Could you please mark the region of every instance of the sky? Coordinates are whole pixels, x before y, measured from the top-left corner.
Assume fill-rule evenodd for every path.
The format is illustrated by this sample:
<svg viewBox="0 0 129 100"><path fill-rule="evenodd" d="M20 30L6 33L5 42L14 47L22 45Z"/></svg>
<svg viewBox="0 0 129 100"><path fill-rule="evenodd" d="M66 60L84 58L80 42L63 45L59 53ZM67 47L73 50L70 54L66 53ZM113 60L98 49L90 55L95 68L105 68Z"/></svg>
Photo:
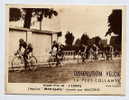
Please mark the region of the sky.
<svg viewBox="0 0 129 100"><path fill-rule="evenodd" d="M104 9L108 7L78 7L80 8L70 9L68 8L64 10L64 12L62 14L61 26L64 34L67 30L73 32L73 33L75 37L76 38L80 38L83 33L89 34L87 35L91 38L95 36L101 36L99 37L104 38L104 36L108 29L108 16L111 14L112 10L113 9Z"/></svg>
<svg viewBox="0 0 129 100"><path fill-rule="evenodd" d="M105 33L106 33L109 27L108 26L108 17L112 12L113 9L120 9L123 7L113 6L85 6L81 7L83 6L79 6L77 7L72 7L74 8L68 7L64 8L61 13L61 19L62 17L61 23L61 27L63 31L63 34L65 34L67 30L73 32L74 35L76 39L82 37L80 36L84 33L89 34L87 35L91 38L95 36L99 36L104 39L107 39L109 43L110 39L110 36L105 37ZM63 36L62 38L64 38Z"/></svg>
<svg viewBox="0 0 129 100"><path fill-rule="evenodd" d="M53 8L57 11L58 11L58 16L54 17L51 19L44 18L42 24L43 25L42 28L43 30L58 31L62 31L62 37L58 40L62 43L64 43L65 39L65 35L67 31L68 31L72 32L75 38L75 41L78 37L79 39L83 33L86 33L91 38L95 36L99 36L105 40L105 36L104 36L108 29L108 17L111 13L113 9L120 9L123 7L121 6L57 6ZM32 28L39 28L39 24L36 20L36 18L33 18L32 21ZM106 38L109 40L110 37ZM21 21L22 23L24 22L22 21ZM20 25L19 23L18 25Z"/></svg>

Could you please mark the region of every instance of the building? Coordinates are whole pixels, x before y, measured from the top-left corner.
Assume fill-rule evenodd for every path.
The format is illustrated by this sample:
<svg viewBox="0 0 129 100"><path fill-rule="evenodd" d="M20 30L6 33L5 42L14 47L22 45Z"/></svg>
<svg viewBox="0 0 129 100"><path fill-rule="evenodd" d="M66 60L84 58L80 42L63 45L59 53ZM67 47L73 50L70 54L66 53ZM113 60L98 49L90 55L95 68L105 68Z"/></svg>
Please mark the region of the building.
<svg viewBox="0 0 129 100"><path fill-rule="evenodd" d="M18 46L19 42L19 39L22 38L26 41L28 42L26 43L32 43L33 48L34 48L33 53L34 57L35 55L36 57L39 63L40 62L46 62L48 59L50 50L51 50L52 41L56 40L57 42L60 35L61 37L61 32L45 31L44 29L44 31L33 29L22 28L14 27L9 27L8 42L8 50L9 60L10 62L13 57L14 57L14 53L17 51L19 44Z"/></svg>

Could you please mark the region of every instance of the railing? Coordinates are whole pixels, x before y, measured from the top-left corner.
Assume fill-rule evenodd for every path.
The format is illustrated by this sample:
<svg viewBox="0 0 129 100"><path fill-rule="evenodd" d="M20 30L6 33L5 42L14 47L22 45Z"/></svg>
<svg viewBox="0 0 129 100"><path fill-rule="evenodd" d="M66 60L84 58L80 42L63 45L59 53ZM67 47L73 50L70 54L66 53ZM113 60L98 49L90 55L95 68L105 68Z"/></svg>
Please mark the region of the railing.
<svg viewBox="0 0 129 100"><path fill-rule="evenodd" d="M75 63L82 62L82 60L81 56L80 56L73 50L71 51L63 51L64 55L63 63ZM36 56L36 57L38 61L39 62L35 65L43 66L42 65L48 66L48 62L49 56ZM8 64L9 62L9 67L11 67L11 63L13 56L11 56L9 57L9 61ZM89 58L87 61L91 61L92 59ZM21 65L19 66L23 66L25 65ZM14 66L17 67L17 66L18 65Z"/></svg>
<svg viewBox="0 0 129 100"><path fill-rule="evenodd" d="M64 55L67 56L74 56L76 54L74 50L70 51L63 51Z"/></svg>

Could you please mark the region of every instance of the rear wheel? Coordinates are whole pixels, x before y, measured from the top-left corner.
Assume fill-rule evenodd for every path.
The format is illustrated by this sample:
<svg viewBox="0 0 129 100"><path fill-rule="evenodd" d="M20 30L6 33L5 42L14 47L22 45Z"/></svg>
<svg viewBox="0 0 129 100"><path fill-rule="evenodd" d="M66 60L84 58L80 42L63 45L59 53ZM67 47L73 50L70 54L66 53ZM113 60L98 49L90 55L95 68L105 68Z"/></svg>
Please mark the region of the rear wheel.
<svg viewBox="0 0 129 100"><path fill-rule="evenodd" d="M48 59L48 63L49 67L55 67L56 65L56 60L55 56L50 56L49 61Z"/></svg>
<svg viewBox="0 0 129 100"><path fill-rule="evenodd" d="M37 60L35 56L32 56L30 59L29 66L30 70L35 71L37 68Z"/></svg>

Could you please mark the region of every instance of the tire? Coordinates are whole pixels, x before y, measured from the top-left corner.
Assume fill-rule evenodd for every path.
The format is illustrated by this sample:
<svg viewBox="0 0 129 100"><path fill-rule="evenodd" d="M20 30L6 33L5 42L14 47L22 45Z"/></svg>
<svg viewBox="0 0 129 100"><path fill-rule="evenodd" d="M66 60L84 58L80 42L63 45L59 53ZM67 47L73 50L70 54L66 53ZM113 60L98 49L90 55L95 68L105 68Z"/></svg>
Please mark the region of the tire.
<svg viewBox="0 0 129 100"><path fill-rule="evenodd" d="M35 56L33 56L28 60L30 60L29 65L30 70L34 71L37 70L37 66L36 63L37 65L37 60Z"/></svg>
<svg viewBox="0 0 129 100"><path fill-rule="evenodd" d="M22 72L20 71L24 70L24 61L22 57L18 56L14 57L11 63L12 67L12 71L18 72Z"/></svg>
<svg viewBox="0 0 129 100"><path fill-rule="evenodd" d="M54 56L50 56L48 62L49 67L56 67L56 60Z"/></svg>
<svg viewBox="0 0 129 100"><path fill-rule="evenodd" d="M51 55L48 60L48 66L51 67L52 67L52 62L51 64L52 60Z"/></svg>

